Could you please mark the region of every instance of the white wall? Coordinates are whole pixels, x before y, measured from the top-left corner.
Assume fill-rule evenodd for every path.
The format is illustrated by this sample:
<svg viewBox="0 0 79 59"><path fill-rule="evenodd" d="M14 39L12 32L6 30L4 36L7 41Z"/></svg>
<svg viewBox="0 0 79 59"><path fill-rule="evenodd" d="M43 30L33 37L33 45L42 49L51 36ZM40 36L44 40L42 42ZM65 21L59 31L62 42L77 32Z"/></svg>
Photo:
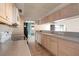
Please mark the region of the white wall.
<svg viewBox="0 0 79 59"><path fill-rule="evenodd" d="M55 25L57 26L64 25L64 27L62 28L57 27L56 31L61 31L74 32L79 32L79 14L78 16L70 17L68 18L55 21ZM50 24L53 24L51 23L45 23L47 24L36 25L35 30L48 30L49 32L50 28Z"/></svg>
<svg viewBox="0 0 79 59"><path fill-rule="evenodd" d="M79 17L72 17L74 18L70 18L61 20L55 21L55 25L63 25L61 24L65 25L65 31L74 32L79 32Z"/></svg>
<svg viewBox="0 0 79 59"><path fill-rule="evenodd" d="M35 30L44 30L49 31L50 29L50 24L52 23L47 23L45 24L37 25L35 26Z"/></svg>

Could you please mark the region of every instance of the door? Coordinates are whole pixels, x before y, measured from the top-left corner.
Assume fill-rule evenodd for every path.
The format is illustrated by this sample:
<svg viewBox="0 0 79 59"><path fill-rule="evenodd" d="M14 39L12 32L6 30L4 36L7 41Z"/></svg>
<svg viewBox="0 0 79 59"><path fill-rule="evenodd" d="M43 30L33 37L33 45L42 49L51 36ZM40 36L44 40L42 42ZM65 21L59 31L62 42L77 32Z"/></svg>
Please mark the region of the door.
<svg viewBox="0 0 79 59"><path fill-rule="evenodd" d="M12 4L10 3L6 3L6 17L8 21L12 24L13 14Z"/></svg>

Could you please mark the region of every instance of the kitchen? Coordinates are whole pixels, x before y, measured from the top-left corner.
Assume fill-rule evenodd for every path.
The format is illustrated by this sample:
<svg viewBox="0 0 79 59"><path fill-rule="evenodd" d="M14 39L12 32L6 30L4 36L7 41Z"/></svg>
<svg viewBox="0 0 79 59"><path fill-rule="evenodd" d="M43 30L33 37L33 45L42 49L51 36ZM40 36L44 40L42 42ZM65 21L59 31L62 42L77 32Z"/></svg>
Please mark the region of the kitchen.
<svg viewBox="0 0 79 59"><path fill-rule="evenodd" d="M79 17L78 19L79 16L74 16L76 17L71 17L63 20L63 19L55 21L56 22L44 24L42 25L37 25L40 26L40 30L37 30L36 35L37 35L37 39L36 39L38 43L45 47L45 48L53 54L55 55L62 56L67 56L70 55L68 56L74 55L72 56L77 55L78 55L78 51L79 47L78 49L79 43L78 41L79 37L78 39L79 35L79 32L77 31L78 29L77 25L78 27L78 21ZM54 30L50 30L51 28L54 28ZM52 27L51 26L51 25L55 25ZM65 25L66 26L61 26L61 25Z"/></svg>
<svg viewBox="0 0 79 59"><path fill-rule="evenodd" d="M79 47L78 49L79 45L79 26L78 28L79 22L79 3L49 3L43 4L45 3L35 3L37 4L33 3L34 4L30 3L29 4L25 3L0 3L0 10L1 8L0 15L0 45L1 51L0 49L1 54L0 55L14 55L19 56L17 55L23 56L21 55L28 56L32 55L32 53L36 53L37 54L32 56L36 56L39 55L43 56L43 52L41 52L41 47L39 50L37 45L41 46L42 48L52 54L48 56L79 56ZM37 51L33 49L29 46L31 45L29 44L34 45L29 42L29 40L32 40L35 44L36 42L35 46L37 46L38 51L36 52ZM29 23L29 25L27 27L28 28L27 32L28 32L27 36L24 35L24 27L26 27L24 24L25 23ZM6 48L7 53L6 53L4 48ZM35 51L31 52L31 49ZM8 48L5 47L8 46ZM39 51L40 51L40 53L38 53ZM6 43L8 44L3 44ZM33 45L32 47L34 48ZM44 56L46 55L45 53ZM29 43L27 43L28 41ZM32 38L33 37L35 38Z"/></svg>

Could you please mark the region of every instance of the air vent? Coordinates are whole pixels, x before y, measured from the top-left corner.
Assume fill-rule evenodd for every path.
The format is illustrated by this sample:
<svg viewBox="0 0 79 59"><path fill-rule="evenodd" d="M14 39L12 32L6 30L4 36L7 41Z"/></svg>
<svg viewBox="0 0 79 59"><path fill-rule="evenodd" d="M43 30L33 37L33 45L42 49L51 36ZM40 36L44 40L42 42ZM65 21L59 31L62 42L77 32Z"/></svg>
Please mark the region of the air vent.
<svg viewBox="0 0 79 59"><path fill-rule="evenodd" d="M20 13L22 13L22 9L18 9Z"/></svg>

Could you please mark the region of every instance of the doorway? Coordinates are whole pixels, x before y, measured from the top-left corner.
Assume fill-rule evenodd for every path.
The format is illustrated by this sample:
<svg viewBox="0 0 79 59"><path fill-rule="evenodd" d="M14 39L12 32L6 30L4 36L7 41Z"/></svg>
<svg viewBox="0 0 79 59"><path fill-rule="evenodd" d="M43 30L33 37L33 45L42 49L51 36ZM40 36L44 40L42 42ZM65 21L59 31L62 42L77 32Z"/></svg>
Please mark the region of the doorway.
<svg viewBox="0 0 79 59"><path fill-rule="evenodd" d="M27 26L28 28L28 23L24 23L24 36L25 34L24 40L26 36L27 40L28 38L28 31Z"/></svg>
<svg viewBox="0 0 79 59"><path fill-rule="evenodd" d="M28 40L29 41L35 41L35 31L34 29L35 25L34 27L35 23L34 21L26 21L24 24L24 33L26 37Z"/></svg>

